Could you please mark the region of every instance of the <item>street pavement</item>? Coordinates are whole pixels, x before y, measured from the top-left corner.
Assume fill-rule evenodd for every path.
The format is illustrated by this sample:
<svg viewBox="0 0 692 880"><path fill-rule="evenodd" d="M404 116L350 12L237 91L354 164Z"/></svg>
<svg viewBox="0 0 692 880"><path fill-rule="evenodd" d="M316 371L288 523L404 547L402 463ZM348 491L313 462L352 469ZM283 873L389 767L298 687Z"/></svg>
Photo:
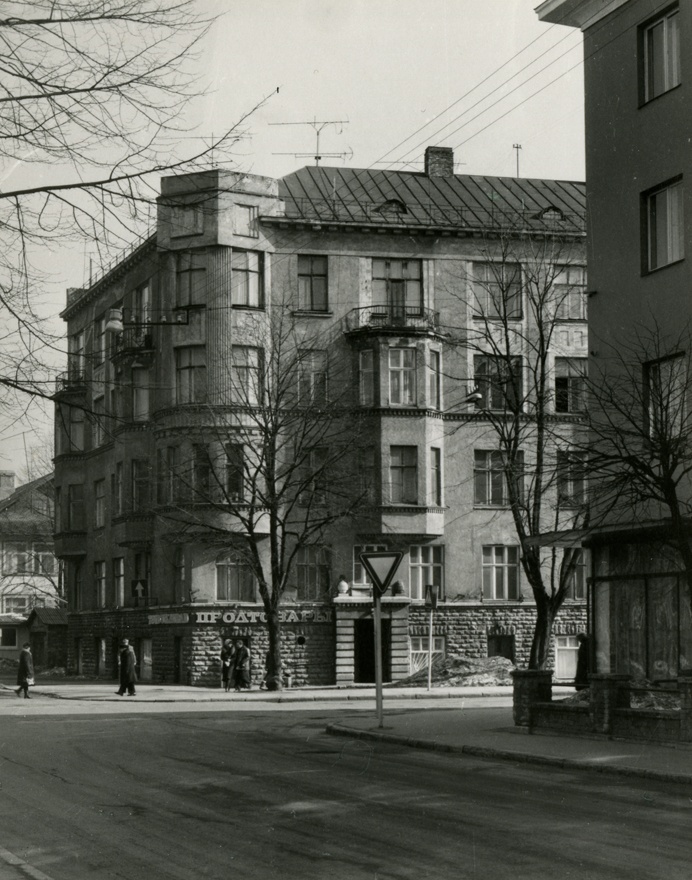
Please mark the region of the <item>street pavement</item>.
<svg viewBox="0 0 692 880"><path fill-rule="evenodd" d="M16 699L9 684L0 685L0 714L101 714L105 712L127 712L158 713L176 711L290 711L332 707L341 711L353 707L353 714L327 726L328 734L389 742L404 746L489 758L692 784L692 748L685 745L664 745L645 742L628 742L599 737L530 734L512 724L512 687L500 686L475 687L387 688L383 689L383 720L380 728L375 709L375 688L370 686L314 688L299 688L275 692L255 690L238 693L199 687L139 683L134 697L116 695L114 683L88 682L41 681L31 690L32 700ZM554 700L573 694L573 688L553 688Z"/></svg>

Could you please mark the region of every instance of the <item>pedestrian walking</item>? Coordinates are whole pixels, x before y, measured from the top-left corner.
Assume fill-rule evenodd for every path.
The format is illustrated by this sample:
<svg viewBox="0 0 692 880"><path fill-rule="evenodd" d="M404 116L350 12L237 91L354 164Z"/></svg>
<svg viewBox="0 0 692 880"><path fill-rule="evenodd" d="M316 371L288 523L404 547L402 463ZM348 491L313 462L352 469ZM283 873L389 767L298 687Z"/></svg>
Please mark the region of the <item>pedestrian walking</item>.
<svg viewBox="0 0 692 880"><path fill-rule="evenodd" d="M251 658L250 651L240 639L235 643L235 654L233 667L234 673L233 680L235 692L239 692L242 689L250 689L250 668Z"/></svg>
<svg viewBox="0 0 692 880"><path fill-rule="evenodd" d="M34 669L30 646L30 642L25 642L20 653L17 677L17 688L15 692L18 698L23 690L25 699L29 699L29 687L34 685Z"/></svg>
<svg viewBox="0 0 692 880"><path fill-rule="evenodd" d="M577 691L583 690L589 687L588 675L589 669L589 640L587 635L582 632L577 635L578 644L577 661L574 685Z"/></svg>
<svg viewBox="0 0 692 880"><path fill-rule="evenodd" d="M225 692L229 691L233 683L233 677L235 650L231 639L224 640L221 652L222 674L222 684Z"/></svg>
<svg viewBox="0 0 692 880"><path fill-rule="evenodd" d="M130 644L128 639L123 639L120 644L119 661L119 675L120 687L117 693L122 697L127 689L128 695L135 696L135 684L137 679L136 672L136 659L134 650Z"/></svg>

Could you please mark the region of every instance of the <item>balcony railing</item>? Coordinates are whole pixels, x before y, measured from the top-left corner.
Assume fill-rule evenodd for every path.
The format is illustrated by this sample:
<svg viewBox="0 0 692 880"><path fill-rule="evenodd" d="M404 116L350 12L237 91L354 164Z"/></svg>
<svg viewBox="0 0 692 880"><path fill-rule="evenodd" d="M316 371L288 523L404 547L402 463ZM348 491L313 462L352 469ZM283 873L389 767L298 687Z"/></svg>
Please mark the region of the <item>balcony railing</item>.
<svg viewBox="0 0 692 880"><path fill-rule="evenodd" d="M66 392L77 393L84 393L86 390L86 374L84 370L71 369L61 373L56 378L56 393Z"/></svg>
<svg viewBox="0 0 692 880"><path fill-rule="evenodd" d="M151 328L144 325L135 325L131 326L127 326L114 338L112 356L124 355L128 353L149 352L154 352L154 340Z"/></svg>
<svg viewBox="0 0 692 880"><path fill-rule="evenodd" d="M395 306L377 305L368 307L352 309L343 320L344 332L388 330L392 329L422 332L433 332L437 330L439 325L439 314L433 310L412 306Z"/></svg>

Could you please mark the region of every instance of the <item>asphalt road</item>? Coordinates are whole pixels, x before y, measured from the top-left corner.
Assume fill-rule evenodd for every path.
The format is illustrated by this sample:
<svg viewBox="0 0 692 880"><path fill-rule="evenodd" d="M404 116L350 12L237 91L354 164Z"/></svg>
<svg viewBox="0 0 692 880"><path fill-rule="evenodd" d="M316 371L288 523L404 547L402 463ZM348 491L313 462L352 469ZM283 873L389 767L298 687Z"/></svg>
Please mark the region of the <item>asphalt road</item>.
<svg viewBox="0 0 692 880"><path fill-rule="evenodd" d="M160 714L0 715L0 879L69 880L116 878L131 880L191 880L195 878L382 880L386 878L477 880L525 880L579 878L585 880L688 880L692 875L692 801L685 786L494 762L326 736L325 725L355 712L301 710L276 712L212 712L200 711Z"/></svg>

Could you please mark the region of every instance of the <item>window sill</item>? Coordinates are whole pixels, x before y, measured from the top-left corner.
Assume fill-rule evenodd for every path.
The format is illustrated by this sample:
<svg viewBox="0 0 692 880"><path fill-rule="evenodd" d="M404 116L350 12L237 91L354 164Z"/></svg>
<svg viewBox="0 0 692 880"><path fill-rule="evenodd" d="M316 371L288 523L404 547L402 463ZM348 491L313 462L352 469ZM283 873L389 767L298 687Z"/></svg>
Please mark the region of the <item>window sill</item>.
<svg viewBox="0 0 692 880"><path fill-rule="evenodd" d="M642 277L646 277L655 274L672 266L674 266L684 262L685 257L684 256L676 260L661 265L653 268L647 268L643 269L642 273Z"/></svg>
<svg viewBox="0 0 692 880"><path fill-rule="evenodd" d="M261 312L265 310L264 304L260 305L239 304L235 304L231 303L231 308L235 310L239 310L257 312Z"/></svg>
<svg viewBox="0 0 692 880"><path fill-rule="evenodd" d="M333 312L328 310L297 309L292 311L292 315L297 317L316 318L333 318Z"/></svg>
<svg viewBox="0 0 692 880"><path fill-rule="evenodd" d="M641 110L651 105L672 92L675 92L682 87L682 81L657 95L648 98L644 97L640 98L639 109Z"/></svg>

